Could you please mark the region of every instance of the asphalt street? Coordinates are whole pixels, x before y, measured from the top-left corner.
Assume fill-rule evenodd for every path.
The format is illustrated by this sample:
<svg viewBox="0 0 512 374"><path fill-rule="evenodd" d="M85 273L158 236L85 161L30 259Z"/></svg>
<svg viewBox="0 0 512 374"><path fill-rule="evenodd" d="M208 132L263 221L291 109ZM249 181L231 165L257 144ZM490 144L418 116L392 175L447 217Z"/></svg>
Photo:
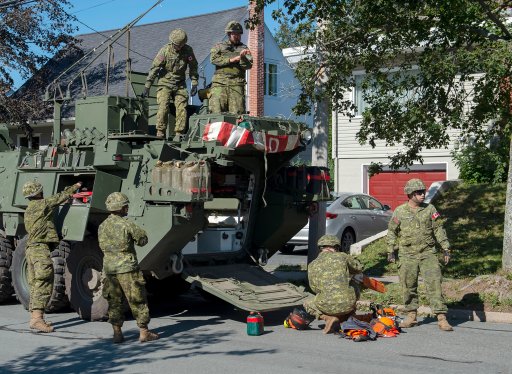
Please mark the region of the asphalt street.
<svg viewBox="0 0 512 374"><path fill-rule="evenodd" d="M454 322L455 332L440 332L434 320L425 320L417 327L409 330L395 338L382 338L372 342L355 343L335 335L322 335L322 321L315 321L310 330L300 331L284 328L282 322L288 311L279 311L265 314L265 333L260 336L247 336L245 320L248 314L222 302L203 299L197 292L191 291L181 296L152 302L150 308L153 318L149 326L161 335L161 340L142 344L138 342L138 330L133 320L128 320L123 328L127 342L115 345L111 341L111 326L105 322L87 322L80 320L73 311L48 315L57 330L54 334L35 334L28 327L28 314L21 305L14 302L0 306L0 373L9 373L206 373L216 374L239 373L369 373L512 373L512 358L510 354L512 339L512 325L474 322ZM299 263L305 254L299 253L293 255ZM281 261L279 255L271 261Z"/></svg>

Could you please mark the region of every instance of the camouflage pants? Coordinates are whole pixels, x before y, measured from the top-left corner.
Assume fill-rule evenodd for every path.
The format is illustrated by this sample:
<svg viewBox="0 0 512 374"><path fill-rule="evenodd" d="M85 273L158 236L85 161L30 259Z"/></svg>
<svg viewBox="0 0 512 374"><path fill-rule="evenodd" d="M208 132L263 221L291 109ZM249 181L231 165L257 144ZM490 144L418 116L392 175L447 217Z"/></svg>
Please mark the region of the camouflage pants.
<svg viewBox="0 0 512 374"><path fill-rule="evenodd" d="M174 101L174 105L176 110L176 115L174 131L184 133L186 126L188 95L186 88L181 88L171 89L167 87L159 87L157 93L157 98L158 110L156 118L156 129L165 132L167 127L171 101Z"/></svg>
<svg viewBox="0 0 512 374"><path fill-rule="evenodd" d="M53 289L54 274L53 263L50 256L50 249L49 245L42 243L28 245L26 249L27 273L30 292L29 311L38 310L42 310L44 311L51 297Z"/></svg>
<svg viewBox="0 0 512 374"><path fill-rule="evenodd" d="M357 298L355 289L350 287L343 292L326 294L327 293L318 293L315 297L307 299L303 304L304 308L309 314L313 315L318 319L322 315L339 316L349 314L355 311Z"/></svg>
<svg viewBox="0 0 512 374"><path fill-rule="evenodd" d="M109 314L109 323L118 326L122 326L124 322L124 317L123 298L125 297L129 305L138 327L147 327L150 321L145 285L145 281L140 271L133 271L133 272L117 274L105 274L103 290L103 295L109 304L108 316Z"/></svg>
<svg viewBox="0 0 512 374"><path fill-rule="evenodd" d="M444 302L441 285L442 279L441 271L438 259L435 254L431 253L422 260L400 257L399 272L400 282L402 290L403 300L405 307L405 311L413 311L417 310L419 306L418 293L418 278L421 273L426 287L427 295L433 314L447 313L447 308Z"/></svg>
<svg viewBox="0 0 512 374"><path fill-rule="evenodd" d="M209 113L221 113L226 112L236 114L242 114L246 112L245 105L245 89L244 85L221 85L213 82L211 90L211 96L209 100Z"/></svg>

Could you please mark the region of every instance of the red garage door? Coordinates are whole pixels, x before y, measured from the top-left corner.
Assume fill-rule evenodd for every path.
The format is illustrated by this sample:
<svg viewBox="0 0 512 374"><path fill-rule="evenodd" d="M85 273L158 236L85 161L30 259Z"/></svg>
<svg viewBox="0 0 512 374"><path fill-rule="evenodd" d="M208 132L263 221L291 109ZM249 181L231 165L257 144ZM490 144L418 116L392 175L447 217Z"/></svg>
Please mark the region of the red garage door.
<svg viewBox="0 0 512 374"><path fill-rule="evenodd" d="M375 197L384 204L390 205L392 209L407 201L407 197L404 192L403 189L407 181L412 178L418 178L422 179L428 189L433 182L446 180L446 171L417 171L415 172L382 172L370 178L369 185L369 194Z"/></svg>

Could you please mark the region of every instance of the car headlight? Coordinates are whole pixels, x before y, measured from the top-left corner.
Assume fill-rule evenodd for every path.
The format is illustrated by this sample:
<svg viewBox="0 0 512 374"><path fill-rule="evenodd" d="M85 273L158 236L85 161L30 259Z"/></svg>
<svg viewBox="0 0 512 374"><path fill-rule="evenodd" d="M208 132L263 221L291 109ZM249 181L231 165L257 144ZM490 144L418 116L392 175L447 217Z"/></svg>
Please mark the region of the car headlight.
<svg viewBox="0 0 512 374"><path fill-rule="evenodd" d="M312 133L310 129L306 129L300 133L300 138L302 143L306 145L308 145L311 141L312 137Z"/></svg>

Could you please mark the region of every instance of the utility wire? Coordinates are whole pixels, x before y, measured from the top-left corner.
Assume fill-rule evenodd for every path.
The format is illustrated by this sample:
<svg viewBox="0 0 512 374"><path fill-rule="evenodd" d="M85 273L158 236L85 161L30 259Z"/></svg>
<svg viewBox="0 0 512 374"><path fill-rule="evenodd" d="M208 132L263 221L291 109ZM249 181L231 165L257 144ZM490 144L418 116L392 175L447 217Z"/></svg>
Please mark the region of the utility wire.
<svg viewBox="0 0 512 374"><path fill-rule="evenodd" d="M94 5L87 8L81 9L74 12L71 14L76 14L85 11L101 6L112 2L116 1L118 0L108 0L110 1L105 1L105 2Z"/></svg>

